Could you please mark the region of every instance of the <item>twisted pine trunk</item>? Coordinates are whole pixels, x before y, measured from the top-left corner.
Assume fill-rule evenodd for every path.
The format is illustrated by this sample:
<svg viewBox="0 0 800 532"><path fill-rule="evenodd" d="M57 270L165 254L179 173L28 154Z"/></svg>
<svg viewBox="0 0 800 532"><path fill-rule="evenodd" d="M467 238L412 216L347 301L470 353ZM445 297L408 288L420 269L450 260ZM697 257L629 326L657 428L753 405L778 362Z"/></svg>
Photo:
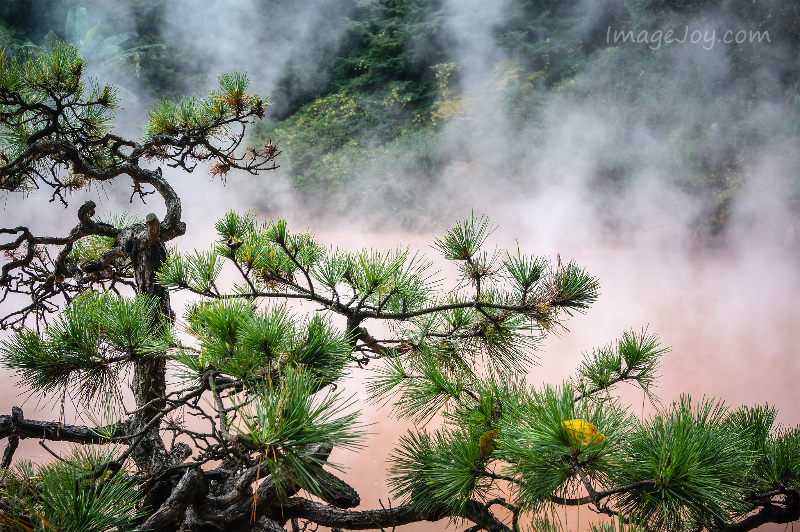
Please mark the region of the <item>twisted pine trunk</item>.
<svg viewBox="0 0 800 532"><path fill-rule="evenodd" d="M135 398L137 411L130 420L129 434L138 435L144 431L143 437L131 455L140 470L153 471L164 465L168 453L159 432L160 422L151 423L165 406L166 384L166 362L164 356L146 356L133 361L132 390ZM153 321L168 320L172 321L173 315L170 305L168 290L156 283L156 273L167 258L165 245L159 236L159 219L153 214L149 214L146 225L137 224L123 231L120 236L121 244L130 257L134 273L137 293L156 297L159 302L159 315L153 317Z"/></svg>

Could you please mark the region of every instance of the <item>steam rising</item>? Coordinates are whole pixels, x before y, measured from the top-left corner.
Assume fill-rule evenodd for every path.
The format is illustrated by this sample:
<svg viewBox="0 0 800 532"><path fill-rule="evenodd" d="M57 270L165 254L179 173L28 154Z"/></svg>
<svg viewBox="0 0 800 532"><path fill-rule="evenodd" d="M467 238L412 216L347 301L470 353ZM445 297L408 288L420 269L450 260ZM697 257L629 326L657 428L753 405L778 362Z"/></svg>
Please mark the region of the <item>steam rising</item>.
<svg viewBox="0 0 800 532"><path fill-rule="evenodd" d="M369 201L354 206L348 217L304 210L305 200L295 195L283 170L258 178L231 174L224 189L201 173L174 176L189 230L179 247L208 246L214 237L212 223L227 210L258 208L260 216L284 216L295 229L326 227L325 243L379 246L433 241L449 225L472 212L487 214L500 228L493 234L498 245L575 260L601 279L602 295L596 307L566 323L570 331L548 340L531 383L569 378L584 352L616 339L625 329L647 327L673 349L665 359L658 393L667 404L683 393L719 397L732 407L768 403L777 406L784 425L800 424L796 395L800 366L800 270L797 266L796 199L800 161L797 106L783 97L778 82L800 64L776 43L745 44L752 66L749 75L730 72L730 45L674 44L653 50L644 44L625 43L618 46L638 47L638 63L622 63L613 44L598 53L568 88L545 92L533 81L515 77L513 59L496 45L493 29L510 12L506 2L449 0L447 29L456 44L453 54L460 66L462 110L446 125L437 150L446 164L440 179L399 173L396 158L379 159L350 185ZM188 92L205 93L217 73L245 68L261 94L272 94L278 112L286 111L279 97L288 90L308 91L324 79L327 65L318 63L323 49L339 46L343 33L337 17L347 14L342 0L301 0L264 12L255 1L217 2L178 0L168 3L166 35L198 51L209 75ZM386 500L382 459L397 437L398 423L372 428L380 434L368 441L380 450L365 456L333 456L355 468L348 478L361 493L364 507L378 507L378 496ZM571 30L591 42L605 41L607 27L598 25L610 3L586 0L584 22ZM726 14L724 2L716 15L688 21L689 31L722 28L751 30L749 23ZM28 211L29 203L11 199L2 215L8 225L40 226L49 223ZM735 198L719 197L713 182L702 188L691 180L700 166L709 179L734 179ZM100 194L101 210L128 209L126 186ZM415 198L421 213L412 225L391 207L396 196ZM507 95L513 91L541 120L529 122L509 105ZM294 87L280 87L281 72L300 65L306 69ZM375 192L369 184L372 175L393 175L393 181ZM710 235L707 220L724 217L723 234ZM47 208L58 219L49 224L64 231L63 216L74 213ZM263 40L273 43L266 57L249 53ZM641 395L625 392L636 413L643 407ZM410 224L420 233L396 239L397 232ZM385 420L388 411L367 412L366 421ZM134 206L139 213L162 209L161 205ZM19 400L6 393L3 411ZM375 230L359 235L364 220Z"/></svg>

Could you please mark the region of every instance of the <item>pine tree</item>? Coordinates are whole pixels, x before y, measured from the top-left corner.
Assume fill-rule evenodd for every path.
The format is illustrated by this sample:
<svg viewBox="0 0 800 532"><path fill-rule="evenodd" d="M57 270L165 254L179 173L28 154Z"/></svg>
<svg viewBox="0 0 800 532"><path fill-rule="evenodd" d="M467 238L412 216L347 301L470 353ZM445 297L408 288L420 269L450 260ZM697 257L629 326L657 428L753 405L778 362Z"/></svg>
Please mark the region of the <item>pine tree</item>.
<svg viewBox="0 0 800 532"><path fill-rule="evenodd" d="M429 260L408 250L351 252L322 246L310 232L292 233L284 220L258 220L254 214L229 212L216 225L218 240L210 251L168 252L165 243L184 234L180 199L155 163L192 171L201 164L220 177L233 170L255 173L276 167L277 146L245 147L245 128L263 115L268 102L248 90L246 75L220 75L219 88L207 97L164 102L150 111L144 137L136 142L116 135L109 124L117 102L114 89L84 79L82 60L73 47L58 44L27 59L0 58L0 188L10 195L48 187L56 200L68 206L69 192L95 183L132 181L135 196L161 195L167 211L162 217L99 219L92 201L77 208L77 223L62 236L38 236L26 227L1 228L5 258L0 274L4 303L0 325L11 333L0 345L1 360L33 394L76 398L90 423L84 426L27 420L19 406L0 418L0 437L7 439L0 490L0 527L4 530L278 531L287 525L380 530L415 522L443 519L468 523L469 530L519 530L521 517L532 514L532 530L562 530L552 513L554 505L585 506L615 519L596 530L752 529L766 522L785 523L800 519L800 429L782 429L769 405L730 411L720 401L681 399L649 419L636 419L612 393L616 384L633 383L650 395L666 348L648 330L624 332L618 342L588 354L570 381L534 388L525 382L539 339L560 327L570 313L587 311L599 293L599 281L577 265L514 251L486 250L493 227L486 218L470 216L433 243L436 251L457 266L458 278L448 284L438 279ZM401 438L391 460L390 481L400 505L357 512L360 497L328 459L333 448L358 449L364 445L358 410L336 385L355 366L375 368L368 390L373 400L393 404L395 414L421 425ZM11 463L19 438L74 442L74 450L50 464ZM194 293L196 300L177 322L168 294L179 290ZM219 277L226 264L240 279L227 291ZM135 405L128 413L121 389L128 377ZM307 316L289 303L303 301L315 309ZM394 332L383 339L372 335L379 323ZM178 411L196 418L201 426L179 422ZM429 432L422 422L436 417L442 427ZM29 301L11 311L22 295Z"/></svg>

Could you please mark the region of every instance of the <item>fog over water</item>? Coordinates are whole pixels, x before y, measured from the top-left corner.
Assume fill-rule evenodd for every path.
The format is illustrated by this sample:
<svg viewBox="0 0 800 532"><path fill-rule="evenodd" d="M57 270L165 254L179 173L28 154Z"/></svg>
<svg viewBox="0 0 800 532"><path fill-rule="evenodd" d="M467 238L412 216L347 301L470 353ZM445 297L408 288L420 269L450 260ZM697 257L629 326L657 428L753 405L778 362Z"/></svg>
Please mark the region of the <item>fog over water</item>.
<svg viewBox="0 0 800 532"><path fill-rule="evenodd" d="M656 392L666 406L682 394L720 398L731 407L769 403L777 407L782 425L800 425L797 384L800 374L800 246L792 204L800 162L794 112L772 90L783 68L798 61L777 46L762 43L759 67L717 94L669 73L698 68L706 81L726 77L725 46L662 46L647 59L662 62L664 78L642 89L659 91L649 106L632 114L617 91L621 83L636 85L637 65L616 65L610 52L576 79L574 92L549 94L541 104L546 130L527 128L506 108L502 89L504 53L493 43L492 22L504 16L505 1L450 0L449 30L455 37L464 96L462 113L444 127L442 149L451 161L439 180L420 181L418 176L397 175L397 168L374 168L396 177L394 186L418 197L426 212L425 225L407 233L400 219L386 214L389 200L377 196L345 218L306 209L304 199L293 192L283 168L259 177L230 173L225 186L199 170L190 176L166 170L182 199L188 234L173 243L183 250L208 247L215 238L213 224L225 211L255 209L262 217L282 216L293 230L312 229L323 243L349 248L410 246L434 257L430 244L455 222L472 213L487 215L497 227L489 244L578 262L600 279L601 295L594 307L564 323L569 330L545 340L529 382L557 382L572 375L584 353L618 339L624 330L646 328L672 349L664 358ZM202 95L219 72L246 68L260 93L275 93L281 70L321 46L337 42L338 27L330 18L342 4L332 0L302 0L278 12L284 37L268 57L252 57L245 52L261 28L248 27L247 11L256 8L251 1L219 2L173 0L166 34L193 44L209 59L207 85L191 89ZM723 157L735 144L736 132L744 128L764 140L748 151L739 193L727 212L723 233L712 238L701 227L717 205L684 185L690 161L675 160L674 134L701 122L714 122L702 138L708 158ZM392 419L388 409L364 404L364 421L376 423L362 453L334 452L333 459L350 467L346 479L360 492L364 509L388 505L384 459L409 424ZM75 222L78 197L67 211L37 193L23 203L17 196L8 198L0 215L2 226L28 225L35 231L61 233ZM125 182L87 192L100 213L132 208L139 214L164 213L161 203L128 205L129 185ZM691 21L694 27L751 28L725 14L724 1L716 17ZM633 178L622 184L602 183L597 176L614 164L633 169ZM585 0L586 23L573 31L606 34L590 20L608 2ZM654 409L638 390L621 388L634 413L650 415ZM0 390L0 414L23 401L10 383ZM359 397L369 371L356 369L346 388ZM51 411L28 401L24 406L26 417L52 418ZM21 448L27 456L46 459L46 452L30 440ZM442 523L419 525L406 530L445 530ZM755 90L758 105L740 103ZM361 217L370 220L365 232ZM313 76L324 75L325 64ZM357 185L367 187L367 175Z"/></svg>

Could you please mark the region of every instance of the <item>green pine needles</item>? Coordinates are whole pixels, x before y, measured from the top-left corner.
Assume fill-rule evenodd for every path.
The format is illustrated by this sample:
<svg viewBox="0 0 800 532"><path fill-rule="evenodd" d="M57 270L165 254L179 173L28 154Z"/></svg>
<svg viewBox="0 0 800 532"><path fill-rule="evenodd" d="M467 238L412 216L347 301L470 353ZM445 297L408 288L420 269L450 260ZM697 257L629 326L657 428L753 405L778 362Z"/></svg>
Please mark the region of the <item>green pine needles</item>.
<svg viewBox="0 0 800 532"><path fill-rule="evenodd" d="M30 461L22 461L10 471L4 471L0 485L0 496L10 503L10 511L0 515L0 529L10 532L51 532L55 531L86 532L105 532L109 530L133 530L141 511L138 505L142 495L135 482L106 467L115 456L95 449L76 447L63 461L45 465L34 466Z"/></svg>
<svg viewBox="0 0 800 532"><path fill-rule="evenodd" d="M195 95L184 98L176 102L164 100L149 112L146 136L164 135L173 136L187 135L199 132L221 140L227 140L231 124L236 122L230 117L240 117L250 113L263 117L265 106L270 104L255 94L248 93L249 79L245 73L231 73L218 76L219 89L210 93L206 98L200 98Z"/></svg>
<svg viewBox="0 0 800 532"><path fill-rule="evenodd" d="M127 365L135 360L161 353L170 346L172 340L164 322L154 318L158 302L153 297L141 296L130 299L107 293L88 292L74 299L49 327L40 334L30 330L23 330L0 343L4 366L15 372L21 383L37 394L69 394L79 400L89 402L106 399L110 396L120 399L118 383Z"/></svg>
<svg viewBox="0 0 800 532"><path fill-rule="evenodd" d="M142 495L122 471L143 433L126 435L120 409L109 406L131 366L158 359L166 362L171 382L147 424L190 444L174 445L184 483L214 464L233 464L237 498L230 511L256 520L270 505L291 512L321 508L296 498L302 489L345 513L313 522L346 526L359 514L345 512L361 499L329 469L343 471L327 459L334 448L357 451L366 446L358 402L338 388L353 367L373 370L366 384L369 400L414 423L390 455L389 483L400 507L370 516L381 527L392 526L400 511L428 520L470 521L491 530L565 530L554 509L583 505L614 520L592 526L599 531L746 529L763 522L763 512L790 509L800 488L800 429L778 426L776 411L767 405L730 411L719 401L683 398L664 408L654 393L661 359L668 351L648 329L625 331L617 341L586 354L573 377L561 383L532 386L528 380L541 338L557 330L572 312L585 310L598 297L599 281L574 263L486 248L492 230L487 219L470 217L436 241L433 249L458 266L458 277L445 289L432 260L406 249L348 251L322 246L309 231L292 233L284 220L259 221L253 213L228 213L215 225L219 236L210 251L171 252L157 274L158 283L172 291L188 291L195 298L175 324L163 319L157 298L84 291L43 332L21 329L0 344L3 361L33 393L79 396L93 425L88 443L120 444L118 453L87 464L76 458L37 470L19 468L5 476L3 498L19 501L14 511L1 514L14 530L133 530ZM650 397L657 414L640 420L613 392L622 383L634 384ZM182 421L187 413L206 424L202 430ZM70 509L61 508L70 497L76 501ZM93 257L86 247L73 252Z"/></svg>
<svg viewBox="0 0 800 532"><path fill-rule="evenodd" d="M630 433L623 444L623 449L627 457L625 465L612 473L618 483L629 484L653 478L652 483L641 486L619 495L617 503L626 513L635 515L655 530L674 530L681 528L719 529L736 517L750 511L745 499L753 486L742 483L742 479L750 477L756 454L750 451L746 436L735 424L726 423L728 413L722 404L707 400L696 405L687 397L683 397L665 412Z"/></svg>
<svg viewBox="0 0 800 532"><path fill-rule="evenodd" d="M741 518L754 506L740 480L743 472L758 476L765 493L797 475L790 448L797 443L797 431L772 430L769 411L729 412L709 400L696 407L687 397L650 420L638 420L609 392L623 381L639 386L658 404L654 391L661 357L668 351L651 332L626 331L618 341L586 355L574 378L559 386L530 387L523 379L534 362L538 339L557 328L569 312L586 310L598 297L598 281L575 263L551 263L543 257L483 249L493 230L486 218L470 218L458 224L433 246L445 259L457 262L460 278L453 290L441 295L432 262L408 251L344 251L319 245L310 233L290 233L285 221L259 222L252 213L229 213L216 224L220 236L213 251L171 256L159 275L162 283L174 289L188 289L213 300L196 306L189 316L190 331L201 340L199 373L210 368L241 379L267 365L274 376L284 366L283 378L297 379L296 367L324 382L334 382L349 359L363 366L371 359L381 359L367 388L374 403L390 405L395 415L423 424L438 417L441 428L412 430L402 438L391 459L390 483L399 499L422 512L459 519L468 517L476 504L491 504L500 497L517 519L522 512L545 512L551 504L590 505L597 511L639 521L654 530L684 530L686 526L714 529ZM302 331L295 331L286 306L262 312L253 301L273 297L305 299L347 319L347 333L336 333L315 316ZM278 444L273 412L243 417L248 420L241 434L254 444L268 449ZM241 274L233 295L224 295L218 284L223 260ZM377 340L363 326L372 319L387 322L396 330L393 338ZM276 394L274 380L265 380L258 397L287 401L293 385L289 382ZM247 407L272 412L276 406L258 398ZM761 444L747 446L756 434Z"/></svg>
<svg viewBox="0 0 800 532"><path fill-rule="evenodd" d="M240 299L226 299L217 301L199 303L191 307L186 316L186 331L197 340L197 347L181 347L175 351L175 360L180 362L183 374L199 380L210 367L216 372L239 379L259 378L289 366L302 367L311 375L325 383L337 382L346 373L346 364L351 360L349 339L317 316L304 323L291 314L284 305L260 310L251 301Z"/></svg>
<svg viewBox="0 0 800 532"><path fill-rule="evenodd" d="M15 191L31 190L35 185L34 177L45 170L51 161L26 155L26 149L32 138L41 138L48 132L61 131L61 142L80 146L84 156L93 164L104 167L110 158L110 152L98 140L109 132L114 110L119 107L118 89L108 85L101 86L93 80L84 80L82 76L85 66L75 46L55 41L48 49L35 49L26 60L6 56L0 51L0 152L0 161L18 161L18 170L0 177L0 189ZM72 189L81 188L84 182L79 173L69 179L63 186ZM41 107L55 101L64 111L59 114L41 113Z"/></svg>
<svg viewBox="0 0 800 532"><path fill-rule="evenodd" d="M352 399L343 399L341 394L330 390L320 393L323 383L308 372L289 367L277 378L258 383L251 391L240 398L232 398L241 422L234 429L251 447L263 450L263 460L276 481L279 493L286 493L294 484L315 495L324 496L324 488L318 480L323 474L327 461L308 452L309 448L323 442L329 446L354 451L363 448L362 441L365 435L364 427L357 420L361 412L352 409L354 403Z"/></svg>

